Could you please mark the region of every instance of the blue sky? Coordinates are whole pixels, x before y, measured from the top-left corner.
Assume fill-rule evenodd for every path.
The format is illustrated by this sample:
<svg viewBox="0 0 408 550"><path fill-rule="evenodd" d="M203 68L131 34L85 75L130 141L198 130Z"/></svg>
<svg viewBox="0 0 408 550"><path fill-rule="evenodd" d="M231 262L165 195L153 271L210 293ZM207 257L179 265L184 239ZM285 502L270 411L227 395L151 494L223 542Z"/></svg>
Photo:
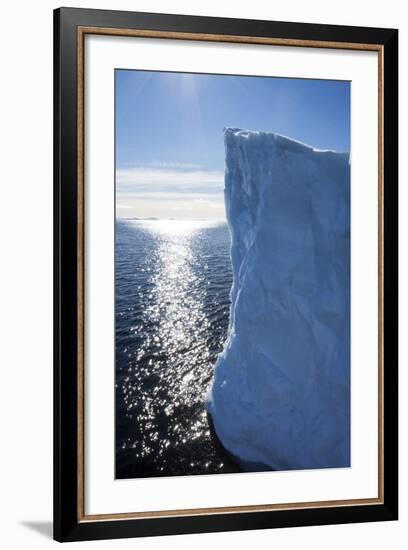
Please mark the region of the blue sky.
<svg viewBox="0 0 408 550"><path fill-rule="evenodd" d="M115 70L116 101L116 199L118 217L198 218L224 218L223 187L224 155L223 128L228 126L279 133L321 149L350 151L350 86L349 82L261 77L255 77L121 70Z"/></svg>

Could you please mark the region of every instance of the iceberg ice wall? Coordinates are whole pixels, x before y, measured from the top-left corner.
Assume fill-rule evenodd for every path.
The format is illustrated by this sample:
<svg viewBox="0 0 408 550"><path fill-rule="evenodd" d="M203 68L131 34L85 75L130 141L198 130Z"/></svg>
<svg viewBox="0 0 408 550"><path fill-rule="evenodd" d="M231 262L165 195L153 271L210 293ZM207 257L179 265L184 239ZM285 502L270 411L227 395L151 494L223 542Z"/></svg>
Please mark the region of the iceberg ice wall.
<svg viewBox="0 0 408 550"><path fill-rule="evenodd" d="M231 292L231 313L228 339L215 367L214 382L208 396L207 406L217 435L224 447L247 469L289 469L345 467L350 465L350 175L348 154L317 150L276 134L225 129L226 159L225 202L232 243L231 252L234 282Z"/></svg>

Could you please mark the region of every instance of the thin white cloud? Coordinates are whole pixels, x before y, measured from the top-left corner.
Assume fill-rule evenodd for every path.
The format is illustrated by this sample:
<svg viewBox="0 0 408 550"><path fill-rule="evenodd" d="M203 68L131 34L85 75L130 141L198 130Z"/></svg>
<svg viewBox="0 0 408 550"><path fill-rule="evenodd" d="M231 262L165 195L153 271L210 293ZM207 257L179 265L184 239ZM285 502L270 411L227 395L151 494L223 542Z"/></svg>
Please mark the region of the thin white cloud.
<svg viewBox="0 0 408 550"><path fill-rule="evenodd" d="M225 220L225 207L222 198L214 200L196 198L196 199L189 198L175 201L171 200L155 200L143 198L135 195L124 208L117 204L116 214L118 218L124 217L129 218L136 217L141 218L152 217L162 219L168 218L181 219L204 219Z"/></svg>
<svg viewBox="0 0 408 550"><path fill-rule="evenodd" d="M169 169L174 169L178 170L188 169L197 170L202 169L202 165L193 163L170 162L162 161L152 161L150 162L141 163L137 163L131 162L125 163L125 166L128 166L130 168L148 168Z"/></svg>
<svg viewBox="0 0 408 550"><path fill-rule="evenodd" d="M224 186L224 174L220 171L181 167L154 167L145 165L117 169L116 176L117 215L128 217L151 217L164 218L168 217L180 219L195 218L224 219L225 212L223 192Z"/></svg>
<svg viewBox="0 0 408 550"><path fill-rule="evenodd" d="M147 167L135 167L126 169L117 169L116 174L117 192L133 193L154 192L158 191L172 193L182 193L187 192L192 193L213 192L217 192L221 193L223 189L224 175L222 171L215 171L191 169L159 168Z"/></svg>
<svg viewBox="0 0 408 550"><path fill-rule="evenodd" d="M129 201L136 200L143 200L168 201L175 202L181 200L191 200L206 201L211 200L223 201L223 193L209 191L209 192L198 193L188 192L190 191L182 192L177 191L172 192L157 190L150 192L120 192L122 191L117 192L117 196L118 204L123 205L123 206L129 204Z"/></svg>

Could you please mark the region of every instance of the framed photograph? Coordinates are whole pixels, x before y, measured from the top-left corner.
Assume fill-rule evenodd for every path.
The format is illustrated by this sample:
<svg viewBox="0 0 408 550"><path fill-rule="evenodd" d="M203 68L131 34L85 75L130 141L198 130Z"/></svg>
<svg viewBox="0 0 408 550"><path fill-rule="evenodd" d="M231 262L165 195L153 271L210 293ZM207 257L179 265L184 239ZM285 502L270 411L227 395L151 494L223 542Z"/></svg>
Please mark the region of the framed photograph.
<svg viewBox="0 0 408 550"><path fill-rule="evenodd" d="M397 65L397 30L63 8L54 14L55 214L54 539L65 541L390 520L397 520Z"/></svg>

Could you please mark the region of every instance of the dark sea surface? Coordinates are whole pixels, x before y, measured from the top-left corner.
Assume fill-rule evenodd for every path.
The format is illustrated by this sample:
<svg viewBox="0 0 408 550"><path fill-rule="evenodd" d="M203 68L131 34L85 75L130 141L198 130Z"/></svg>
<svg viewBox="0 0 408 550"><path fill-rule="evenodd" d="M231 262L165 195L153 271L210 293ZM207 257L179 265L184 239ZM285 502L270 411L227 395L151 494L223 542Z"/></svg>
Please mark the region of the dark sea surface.
<svg viewBox="0 0 408 550"><path fill-rule="evenodd" d="M205 397L212 380L214 365L227 336L232 278L230 258L230 238L226 224L206 221L172 220L117 220L116 225L116 432L116 478L223 473L238 470L221 449L209 428L205 405Z"/></svg>

